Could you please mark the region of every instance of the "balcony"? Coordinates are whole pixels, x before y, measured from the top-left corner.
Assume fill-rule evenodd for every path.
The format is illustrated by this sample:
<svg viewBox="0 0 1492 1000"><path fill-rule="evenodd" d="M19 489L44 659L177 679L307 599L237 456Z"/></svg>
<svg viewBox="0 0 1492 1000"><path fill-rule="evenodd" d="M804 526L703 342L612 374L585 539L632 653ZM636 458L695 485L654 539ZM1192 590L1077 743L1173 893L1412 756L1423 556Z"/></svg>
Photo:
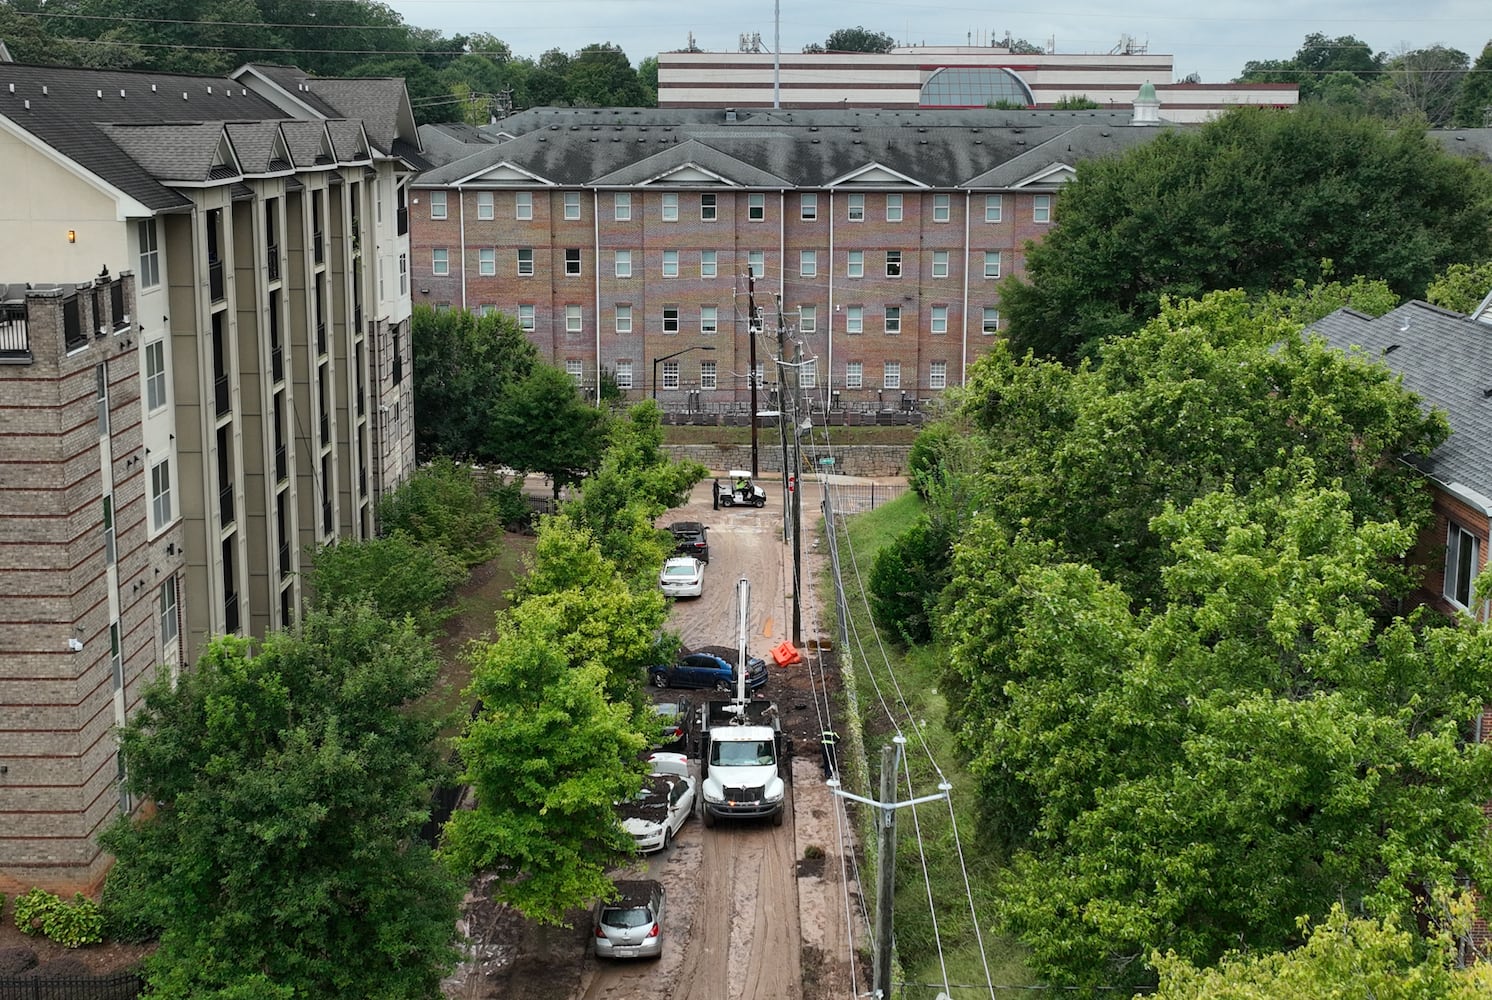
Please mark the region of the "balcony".
<svg viewBox="0 0 1492 1000"><path fill-rule="evenodd" d="M219 493L220 517L220 525L226 528L234 522L235 516L234 492L232 482L228 482L221 487Z"/></svg>
<svg viewBox="0 0 1492 1000"><path fill-rule="evenodd" d="M221 417L226 416L230 410L230 399L229 382L227 374L215 376L214 383L215 416Z"/></svg>
<svg viewBox="0 0 1492 1000"><path fill-rule="evenodd" d="M409 211L407 206L402 206L397 209L397 235L402 236L407 235L409 231Z"/></svg>
<svg viewBox="0 0 1492 1000"><path fill-rule="evenodd" d="M275 450L275 466L276 482L284 482L288 476L288 456L286 446L280 445Z"/></svg>
<svg viewBox="0 0 1492 1000"><path fill-rule="evenodd" d="M334 526L333 517L333 508L331 503L328 501L322 504L323 535L332 535Z"/></svg>
<svg viewBox="0 0 1492 1000"><path fill-rule="evenodd" d="M280 268L279 249L277 244L272 243L267 246L267 269L268 279L272 281L280 278Z"/></svg>
<svg viewBox="0 0 1492 1000"><path fill-rule="evenodd" d="M283 347L277 344L272 347L271 354L272 382L279 383L284 380L284 372Z"/></svg>
<svg viewBox="0 0 1492 1000"><path fill-rule="evenodd" d="M82 327L80 311L76 296L72 296L64 300L63 307L63 322L65 350L69 353L87 346L88 338Z"/></svg>
<svg viewBox="0 0 1492 1000"><path fill-rule="evenodd" d="M29 344L29 332L26 305L24 301L0 303L0 363L29 363L34 359Z"/></svg>
<svg viewBox="0 0 1492 1000"><path fill-rule="evenodd" d="M323 411L320 417L320 443L323 448L330 444L329 419L327 413Z"/></svg>
<svg viewBox="0 0 1492 1000"><path fill-rule="evenodd" d="M360 467L359 472L359 493L361 498L366 499L368 495L368 479L366 467Z"/></svg>
<svg viewBox="0 0 1492 1000"><path fill-rule="evenodd" d="M395 386L401 384L403 375L402 357L396 352L393 357L392 366L392 382Z"/></svg>
<svg viewBox="0 0 1492 1000"><path fill-rule="evenodd" d="M224 603L224 614L225 632L230 634L238 632L240 628L239 599L235 591L226 595Z"/></svg>
<svg viewBox="0 0 1492 1000"><path fill-rule="evenodd" d="M210 297L213 303L224 301L225 297L225 286L223 262L219 259L211 258L209 264L209 275Z"/></svg>
<svg viewBox="0 0 1492 1000"><path fill-rule="evenodd" d="M110 284L110 299L113 328L115 332L121 332L128 329L130 325L130 319L127 313L123 280L116 280Z"/></svg>
<svg viewBox="0 0 1492 1000"><path fill-rule="evenodd" d="M318 356L323 356L327 354L327 344L326 325L325 321L318 321L316 329L316 336L317 352Z"/></svg>
<svg viewBox="0 0 1492 1000"><path fill-rule="evenodd" d="M312 237L313 255L314 263L321 264L325 262L325 251L323 234L319 230L314 232Z"/></svg>
<svg viewBox="0 0 1492 1000"><path fill-rule="evenodd" d="M290 546L288 541L282 541L278 549L278 565L280 576L283 578L288 577L290 573Z"/></svg>

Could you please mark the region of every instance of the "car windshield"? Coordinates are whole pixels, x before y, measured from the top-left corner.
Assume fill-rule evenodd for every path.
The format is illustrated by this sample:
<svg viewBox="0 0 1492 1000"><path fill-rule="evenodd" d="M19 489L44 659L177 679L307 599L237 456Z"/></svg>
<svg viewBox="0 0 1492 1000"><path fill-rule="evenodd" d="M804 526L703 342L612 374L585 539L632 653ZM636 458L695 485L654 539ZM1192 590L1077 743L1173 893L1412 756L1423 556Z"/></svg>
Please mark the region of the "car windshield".
<svg viewBox="0 0 1492 1000"><path fill-rule="evenodd" d="M629 907L625 908L608 908L603 911L602 918L602 923L607 926L621 928L633 928L648 925L652 920L651 913L647 907Z"/></svg>
<svg viewBox="0 0 1492 1000"><path fill-rule="evenodd" d="M711 765L738 766L770 765L775 761L771 741L730 741L713 743L711 757Z"/></svg>

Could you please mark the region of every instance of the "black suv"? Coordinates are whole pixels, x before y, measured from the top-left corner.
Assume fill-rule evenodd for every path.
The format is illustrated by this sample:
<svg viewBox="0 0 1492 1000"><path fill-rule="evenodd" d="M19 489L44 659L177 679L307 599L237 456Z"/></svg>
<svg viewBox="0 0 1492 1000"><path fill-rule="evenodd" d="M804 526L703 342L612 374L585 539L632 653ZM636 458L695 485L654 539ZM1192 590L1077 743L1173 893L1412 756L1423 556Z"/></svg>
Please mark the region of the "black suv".
<svg viewBox="0 0 1492 1000"><path fill-rule="evenodd" d="M675 550L678 554L691 556L705 563L709 563L709 549L707 537L708 528L699 522L691 521L679 521L667 526L675 541Z"/></svg>

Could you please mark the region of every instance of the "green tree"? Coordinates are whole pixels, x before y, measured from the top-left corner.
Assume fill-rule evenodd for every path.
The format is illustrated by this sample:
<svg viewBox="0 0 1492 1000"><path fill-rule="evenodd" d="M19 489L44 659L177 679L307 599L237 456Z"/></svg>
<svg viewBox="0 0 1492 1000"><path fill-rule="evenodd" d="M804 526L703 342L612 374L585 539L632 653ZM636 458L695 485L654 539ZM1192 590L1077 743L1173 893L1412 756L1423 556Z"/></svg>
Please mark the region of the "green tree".
<svg viewBox="0 0 1492 1000"><path fill-rule="evenodd" d="M861 26L838 29L830 33L823 46L823 51L832 52L889 53L895 46L895 40L888 34L872 31Z"/></svg>
<svg viewBox="0 0 1492 1000"><path fill-rule="evenodd" d="M1489 42L1482 50L1471 70L1465 77L1457 101L1454 124L1459 127L1486 127L1492 120L1492 42Z"/></svg>
<svg viewBox="0 0 1492 1000"><path fill-rule="evenodd" d="M1484 223L1492 204L1492 175L1464 157L1453 157L1415 128L1386 131L1377 122L1348 119L1322 106L1308 106L1287 115L1240 109L1191 132L1166 133L1122 156L1084 162L1058 199L1058 228L1028 249L1026 274L1002 282L1001 297L1015 349L1070 361L1089 354L1104 338L1132 330L1158 313L1163 297L1191 298L1211 289L1239 287L1257 293L1319 280L1325 258L1343 272L1382 280L1400 297L1420 296L1431 277L1451 262L1492 256L1492 233Z"/></svg>
<svg viewBox="0 0 1492 1000"><path fill-rule="evenodd" d="M501 464L523 472L542 472L551 478L556 499L565 485L577 485L598 467L604 449L607 419L604 413L581 399L574 379L556 367L540 363L525 378L511 386L490 415L487 451Z"/></svg>
<svg viewBox="0 0 1492 1000"><path fill-rule="evenodd" d="M608 107L631 107L646 106L649 102L636 72L620 47L607 43L588 45L579 51L569 65L567 73L568 89L571 100L579 106Z"/></svg>
<svg viewBox="0 0 1492 1000"><path fill-rule="evenodd" d="M455 610L444 604L468 574L464 564L437 544L421 544L400 531L387 537L359 540L345 540L311 551L312 568L307 579L314 595L314 607L327 611L344 602L370 602L382 615L395 620L409 619L427 635Z"/></svg>
<svg viewBox="0 0 1492 1000"><path fill-rule="evenodd" d="M1463 314L1471 314L1492 290L1492 259L1477 265L1453 264L1431 281L1425 299L1432 304Z"/></svg>
<svg viewBox="0 0 1492 1000"><path fill-rule="evenodd" d="M186 1000L259 997L438 998L440 977L454 961L453 933L461 889L417 839L438 770L437 723L411 708L437 677L434 649L408 625L386 620L367 607L345 605L329 613L312 612L295 633L271 633L255 653L245 638L214 638L193 671L183 673L174 685L164 675L147 688L143 706L120 734L129 789L161 805L149 819L120 818L100 839L117 860L110 878L132 895L131 910L150 913L161 928L159 948L146 963L151 995Z"/></svg>
<svg viewBox="0 0 1492 1000"><path fill-rule="evenodd" d="M1316 925L1302 919L1302 931L1309 933L1304 945L1289 952L1228 956L1212 969L1199 969L1172 953L1151 958L1160 971L1160 984L1152 996L1157 1000L1260 1000L1288 996L1297 1000L1334 1000L1349 996L1370 996L1378 1000L1469 1000L1492 995L1492 967L1482 961L1462 968L1453 935L1438 921L1429 940L1401 927L1397 921L1350 918L1342 904L1334 904L1326 918ZM1467 898L1450 903L1466 924L1472 906Z"/></svg>
<svg viewBox="0 0 1492 1000"><path fill-rule="evenodd" d="M426 306L415 307L411 323L414 387L418 405L416 412L416 445L422 462L444 454L458 459L493 460L489 446L488 425L501 400L521 381L530 375L539 359L537 351L515 319L505 314L478 315L464 310L437 311Z"/></svg>
<svg viewBox="0 0 1492 1000"><path fill-rule="evenodd" d="M437 547L469 567L491 559L502 541L504 517L488 489L479 483L472 469L447 458L440 458L416 472L395 491L385 496L380 506L380 520L389 535L402 533L418 544Z"/></svg>
<svg viewBox="0 0 1492 1000"><path fill-rule="evenodd" d="M1311 33L1305 38L1301 47L1290 60L1247 61L1238 82L1255 82L1289 83L1298 85L1301 102L1321 99L1324 81L1340 74L1350 74L1363 84L1371 82L1382 67L1384 56L1375 54L1367 44L1352 36L1330 38L1320 33Z"/></svg>
<svg viewBox="0 0 1492 1000"><path fill-rule="evenodd" d="M924 517L877 554L873 562L868 584L872 612L877 627L897 636L907 644L925 644L931 640L933 632L933 610L950 577L952 539L946 531L939 531L931 519Z"/></svg>
<svg viewBox="0 0 1492 1000"><path fill-rule="evenodd" d="M657 106L658 78L658 59L655 55L642 58L637 71L638 82L643 91L645 100L647 106Z"/></svg>
<svg viewBox="0 0 1492 1000"><path fill-rule="evenodd" d="M1440 45L1425 48L1407 51L1388 60L1385 64L1385 73L1392 86L1389 109L1393 116L1409 116L1438 128L1452 123L1470 63L1467 53Z"/></svg>

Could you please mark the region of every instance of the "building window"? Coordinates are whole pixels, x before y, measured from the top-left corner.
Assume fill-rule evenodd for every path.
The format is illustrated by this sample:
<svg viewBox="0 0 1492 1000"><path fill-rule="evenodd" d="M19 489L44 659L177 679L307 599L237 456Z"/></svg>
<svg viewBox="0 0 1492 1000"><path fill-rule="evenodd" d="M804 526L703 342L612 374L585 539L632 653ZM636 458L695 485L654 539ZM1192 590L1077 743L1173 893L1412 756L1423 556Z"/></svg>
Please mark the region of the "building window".
<svg viewBox="0 0 1492 1000"><path fill-rule="evenodd" d="M408 255L400 253L398 261L399 295L402 297L409 294L408 279Z"/></svg>
<svg viewBox="0 0 1492 1000"><path fill-rule="evenodd" d="M863 332L863 307L858 305L846 307L846 334L859 334Z"/></svg>
<svg viewBox="0 0 1492 1000"><path fill-rule="evenodd" d="M430 216L431 220L443 220L447 218L447 191L429 191Z"/></svg>
<svg viewBox="0 0 1492 1000"><path fill-rule="evenodd" d="M948 305L935 305L931 307L930 332L934 334L946 334L948 329Z"/></svg>
<svg viewBox="0 0 1492 1000"><path fill-rule="evenodd" d="M680 385L680 364L676 361L665 361L662 365L662 377L661 384L663 389L678 389Z"/></svg>
<svg viewBox="0 0 1492 1000"><path fill-rule="evenodd" d="M580 305L571 304L565 306L565 314L566 332L569 334L578 334L582 332L582 310Z"/></svg>
<svg viewBox="0 0 1492 1000"><path fill-rule="evenodd" d="M765 221L765 193L749 193L748 198L748 220L754 222Z"/></svg>
<svg viewBox="0 0 1492 1000"><path fill-rule="evenodd" d="M160 272L158 238L155 219L139 220L138 227L139 249L139 283L141 288L154 287L160 283Z"/></svg>
<svg viewBox="0 0 1492 1000"><path fill-rule="evenodd" d="M631 221L631 192L616 192L613 197L614 205L614 220L619 221Z"/></svg>
<svg viewBox="0 0 1492 1000"><path fill-rule="evenodd" d="M157 340L145 346L146 382L148 410L153 411L165 406L167 402L167 388L165 368L165 340Z"/></svg>
<svg viewBox="0 0 1492 1000"><path fill-rule="evenodd" d="M633 363L629 360L618 360L615 369L615 382L619 389L628 390L633 388Z"/></svg>
<svg viewBox="0 0 1492 1000"><path fill-rule="evenodd" d="M673 222L678 220L678 193L663 193L662 198L661 217L664 222Z"/></svg>
<svg viewBox="0 0 1492 1000"><path fill-rule="evenodd" d="M805 277L816 277L816 251L810 250L805 250L800 252L800 276Z"/></svg>
<svg viewBox="0 0 1492 1000"><path fill-rule="evenodd" d="M854 250L848 252L847 276L850 278L859 278L863 277L864 271L864 252L859 250Z"/></svg>
<svg viewBox="0 0 1492 1000"><path fill-rule="evenodd" d="M860 222L864 220L865 214L865 197L863 193L855 193L847 195L847 220L851 222Z"/></svg>
<svg viewBox="0 0 1492 1000"><path fill-rule="evenodd" d="M846 387L852 389L858 389L863 387L863 363L859 361L849 361L846 367Z"/></svg>
<svg viewBox="0 0 1492 1000"><path fill-rule="evenodd" d="M479 274L482 276L495 276L496 272L496 261L495 256L496 252L494 248L482 248L478 250L479 258Z"/></svg>
<svg viewBox="0 0 1492 1000"><path fill-rule="evenodd" d="M817 363L816 359L809 359L804 361L799 369L799 387L803 389L815 389L817 384L816 375L816 367Z"/></svg>
<svg viewBox="0 0 1492 1000"><path fill-rule="evenodd" d="M950 221L951 215L951 195L945 193L933 195L933 222L938 223L946 223Z"/></svg>
<svg viewBox="0 0 1492 1000"><path fill-rule="evenodd" d="M449 274L449 250L441 248L432 250L432 273L437 276L444 276Z"/></svg>
<svg viewBox="0 0 1492 1000"><path fill-rule="evenodd" d="M947 385L947 361L931 361L929 371L928 388L933 389L944 389Z"/></svg>
<svg viewBox="0 0 1492 1000"><path fill-rule="evenodd" d="M948 276L949 272L949 251L934 251L932 257L932 277L937 278L944 278Z"/></svg>
<svg viewBox="0 0 1492 1000"><path fill-rule="evenodd" d="M1002 221L1002 206L1003 196L998 194L985 195L985 223L998 223Z"/></svg>
<svg viewBox="0 0 1492 1000"><path fill-rule="evenodd" d="M717 363L714 361L703 361L700 365L700 388L705 389L712 390L717 388Z"/></svg>
<svg viewBox="0 0 1492 1000"><path fill-rule="evenodd" d="M998 279L1000 275L1001 256L999 251L986 251L984 254L984 277L987 279Z"/></svg>
<svg viewBox="0 0 1492 1000"><path fill-rule="evenodd" d="M478 314L483 317L487 317L496 315L498 311L496 305L484 303L479 308Z"/></svg>
<svg viewBox="0 0 1492 1000"><path fill-rule="evenodd" d="M764 251L757 250L755 251L748 251L748 266L751 274L755 277L760 278L764 276Z"/></svg>
<svg viewBox="0 0 1492 1000"><path fill-rule="evenodd" d="M581 219L580 191L573 191L563 193L563 216L566 221L577 221Z"/></svg>
<svg viewBox="0 0 1492 1000"><path fill-rule="evenodd" d="M565 368L566 372L576 383L580 383L583 377L583 361L576 359L567 359L565 362Z"/></svg>
<svg viewBox="0 0 1492 1000"><path fill-rule="evenodd" d="M150 474L152 527L152 531L160 531L172 521L173 517L171 485L169 459L164 459L151 467Z"/></svg>
<svg viewBox="0 0 1492 1000"><path fill-rule="evenodd" d="M898 250L889 250L886 252L885 267L887 277L900 277L902 273L902 252Z"/></svg>
<svg viewBox="0 0 1492 1000"><path fill-rule="evenodd" d="M901 331L901 308L898 306L885 306L884 328L884 332L889 335L899 334Z"/></svg>
<svg viewBox="0 0 1492 1000"><path fill-rule="evenodd" d="M679 308L676 306L664 306L662 312L662 329L664 333L675 333L679 332Z"/></svg>
<svg viewBox="0 0 1492 1000"><path fill-rule="evenodd" d="M519 323L520 328L526 331L533 331L535 328L535 304L520 304L518 308Z"/></svg>
<svg viewBox="0 0 1492 1000"><path fill-rule="evenodd" d="M664 250L662 258L662 276L666 278L674 278L678 277L679 271L679 251L675 250Z"/></svg>
<svg viewBox="0 0 1492 1000"><path fill-rule="evenodd" d="M533 216L533 197L532 192L515 192L515 218L519 220L531 220Z"/></svg>
<svg viewBox="0 0 1492 1000"><path fill-rule="evenodd" d="M581 274L581 250L578 248L565 248L565 274L568 276L577 276Z"/></svg>
<svg viewBox="0 0 1492 1000"><path fill-rule="evenodd" d="M818 197L816 193L804 193L800 195L800 218L804 221L816 221L817 217L817 213Z"/></svg>
<svg viewBox="0 0 1492 1000"><path fill-rule="evenodd" d="M712 278L717 276L717 251L713 250L705 250L701 252L700 263L700 275L704 278Z"/></svg>
<svg viewBox="0 0 1492 1000"><path fill-rule="evenodd" d="M482 221L489 221L494 219L495 212L494 205L494 194L490 191L478 191L477 196L477 218Z"/></svg>
<svg viewBox="0 0 1492 1000"><path fill-rule="evenodd" d="M700 216L702 221L715 221L717 218L717 196L713 193L702 193L700 197Z"/></svg>
<svg viewBox="0 0 1492 1000"><path fill-rule="evenodd" d="M171 644L177 640L179 630L175 576L169 576L160 587L158 606L159 629L162 651L168 650Z"/></svg>
<svg viewBox="0 0 1492 1000"><path fill-rule="evenodd" d="M1468 609L1473 598L1473 585L1479 569L1479 539L1473 534L1453 521L1449 522L1443 593L1445 598L1460 608Z"/></svg>
<svg viewBox="0 0 1492 1000"><path fill-rule="evenodd" d="M517 249L517 274L520 276L532 276L534 273L534 252L532 248Z"/></svg>
<svg viewBox="0 0 1492 1000"><path fill-rule="evenodd" d="M999 310L995 307L987 306L983 308L982 333L987 334L994 334L998 332L999 328Z"/></svg>
<svg viewBox="0 0 1492 1000"><path fill-rule="evenodd" d="M886 222L903 222L903 195L899 193L894 193L886 195Z"/></svg>
<svg viewBox="0 0 1492 1000"><path fill-rule="evenodd" d="M799 310L799 324L798 329L800 333L812 333L816 332L816 307L812 305L800 305Z"/></svg>
<svg viewBox="0 0 1492 1000"><path fill-rule="evenodd" d="M614 269L616 278L630 278L632 274L632 255L630 250L617 250L614 254Z"/></svg>
<svg viewBox="0 0 1492 1000"><path fill-rule="evenodd" d="M1051 195L1035 195L1033 201L1033 222L1040 223L1049 223L1051 219Z"/></svg>
<svg viewBox="0 0 1492 1000"><path fill-rule="evenodd" d="M615 331L620 334L632 332L632 308L630 304L618 304L615 308Z"/></svg>
<svg viewBox="0 0 1492 1000"><path fill-rule="evenodd" d="M901 373L899 361L886 361L883 367L883 389L901 389L900 377Z"/></svg>
<svg viewBox="0 0 1492 1000"><path fill-rule="evenodd" d="M715 334L718 330L718 308L713 305L701 306L700 317L700 329L702 334Z"/></svg>

